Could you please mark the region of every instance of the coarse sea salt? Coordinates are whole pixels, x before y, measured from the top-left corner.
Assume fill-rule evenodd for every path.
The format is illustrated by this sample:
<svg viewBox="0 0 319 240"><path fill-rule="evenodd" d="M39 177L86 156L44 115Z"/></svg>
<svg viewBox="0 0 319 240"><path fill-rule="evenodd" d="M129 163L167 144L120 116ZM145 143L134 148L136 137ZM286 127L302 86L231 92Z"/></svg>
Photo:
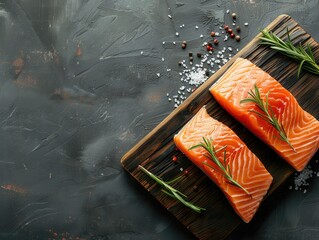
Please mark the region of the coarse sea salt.
<svg viewBox="0 0 319 240"><path fill-rule="evenodd" d="M309 185L309 179L310 179L314 176L315 176L319 177L319 174L317 172L313 171L310 165L309 165L305 167L305 168L302 172L298 173L295 173L294 178L294 186L290 185L289 188L291 190L293 189L299 191L303 191L303 193L307 193L307 189L306 189Z"/></svg>
<svg viewBox="0 0 319 240"><path fill-rule="evenodd" d="M221 37L220 45L215 45L213 51L209 51L205 53L200 52L203 50L198 50L198 58L187 59L190 61L182 60L179 61L180 70L178 73L180 77L180 81L184 84L175 92L177 93L172 93L172 96L167 96L168 101L174 103L174 107L177 107L193 92L208 79L208 75L210 75L214 73L225 64L232 58L232 53L236 51L238 52L238 48L233 47L235 46L230 47L229 45L225 46L227 40L232 41L229 37L229 33L224 30L224 23L219 23L221 24L217 27L220 31L215 31L215 37ZM212 39L201 44L204 49L207 50L207 45L212 44ZM235 26L236 20L234 19L230 24ZM178 25L181 29L185 27L185 24ZM204 35L200 34L199 38L204 39ZM195 25L195 29L198 30L199 29L198 25ZM227 9L226 13L229 14L231 10ZM179 33L175 31L175 34L178 38ZM168 73L172 69L166 68ZM243 25L248 26L247 21ZM163 46L165 43L163 41ZM175 45L175 42L172 43Z"/></svg>

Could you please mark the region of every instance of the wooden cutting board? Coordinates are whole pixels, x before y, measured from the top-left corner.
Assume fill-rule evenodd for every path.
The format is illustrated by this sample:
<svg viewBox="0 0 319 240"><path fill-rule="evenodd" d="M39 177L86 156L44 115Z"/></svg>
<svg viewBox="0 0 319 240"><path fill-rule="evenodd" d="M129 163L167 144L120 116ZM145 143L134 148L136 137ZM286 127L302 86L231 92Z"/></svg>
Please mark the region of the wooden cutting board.
<svg viewBox="0 0 319 240"><path fill-rule="evenodd" d="M238 57L246 58L270 74L295 96L301 106L318 119L319 115L319 77L302 71L301 77L297 79L298 64L268 47L259 45L261 33L259 34L226 64L199 88L180 106L167 117L153 130L135 146L122 157L121 162L126 170L181 223L199 239L224 239L237 227L242 223L241 219L237 216L220 190L174 146L173 137L180 129L205 104L209 114L231 127L263 163L275 179L266 197L268 197L295 171L281 159L268 147L250 133L223 110L213 98L208 89L230 66ZM299 26L290 16L280 14L267 28L285 40L288 27L291 39L294 43L309 44L313 50L315 58L319 60L319 44ZM141 165L167 181L181 175L184 176L173 186L188 196L188 200L199 206L206 208L206 211L199 214L191 210L168 196L161 191L161 187L139 170L137 165ZM178 158L176 162L172 160L174 156ZM186 169L189 174L184 174Z"/></svg>

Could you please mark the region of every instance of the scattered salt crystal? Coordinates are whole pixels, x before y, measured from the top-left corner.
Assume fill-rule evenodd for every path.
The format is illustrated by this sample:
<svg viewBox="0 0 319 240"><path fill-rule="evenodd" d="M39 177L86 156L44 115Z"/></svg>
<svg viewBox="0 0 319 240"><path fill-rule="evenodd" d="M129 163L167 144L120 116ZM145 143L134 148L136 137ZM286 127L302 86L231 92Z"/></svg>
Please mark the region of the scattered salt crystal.
<svg viewBox="0 0 319 240"><path fill-rule="evenodd" d="M247 26L248 26L248 22L245 22L244 25Z"/></svg>
<svg viewBox="0 0 319 240"><path fill-rule="evenodd" d="M176 45L176 43L177 42L173 41L173 44Z"/></svg>
<svg viewBox="0 0 319 240"><path fill-rule="evenodd" d="M201 34L200 37L201 38L205 37Z"/></svg>
<svg viewBox="0 0 319 240"><path fill-rule="evenodd" d="M195 25L195 29L198 29L200 27L196 26Z"/></svg>
<svg viewBox="0 0 319 240"><path fill-rule="evenodd" d="M180 168L181 173L183 170L183 168Z"/></svg>
<svg viewBox="0 0 319 240"><path fill-rule="evenodd" d="M169 72L172 70L168 68L167 69L166 71Z"/></svg>
<svg viewBox="0 0 319 240"><path fill-rule="evenodd" d="M223 41L227 41L228 40L228 36L226 34L223 40Z"/></svg>
<svg viewBox="0 0 319 240"><path fill-rule="evenodd" d="M183 28L182 24L181 26L180 24L180 28Z"/></svg>
<svg viewBox="0 0 319 240"><path fill-rule="evenodd" d="M228 47L228 49L231 53L233 49L230 47Z"/></svg>
<svg viewBox="0 0 319 240"><path fill-rule="evenodd" d="M165 45L165 41L163 41L162 44Z"/></svg>
<svg viewBox="0 0 319 240"><path fill-rule="evenodd" d="M160 73L155 74L158 76L156 77L160 77Z"/></svg>
<svg viewBox="0 0 319 240"><path fill-rule="evenodd" d="M140 54L143 55L144 52L142 50Z"/></svg>
<svg viewBox="0 0 319 240"><path fill-rule="evenodd" d="M229 14L230 12L229 8L228 10L227 8L226 13Z"/></svg>
<svg viewBox="0 0 319 240"><path fill-rule="evenodd" d="M170 98L168 98L168 100L170 103L172 99Z"/></svg>
<svg viewBox="0 0 319 240"><path fill-rule="evenodd" d="M163 56L161 60L164 61L165 61L164 57Z"/></svg>
<svg viewBox="0 0 319 240"><path fill-rule="evenodd" d="M169 96L169 93L166 93L166 96Z"/></svg>
<svg viewBox="0 0 319 240"><path fill-rule="evenodd" d="M179 36L179 33L177 32L174 34L177 36Z"/></svg>
<svg viewBox="0 0 319 240"><path fill-rule="evenodd" d="M304 189L304 190L302 191L305 193L307 192L305 188L305 187L310 185L309 184L307 181L309 179L313 176L313 170L312 170L310 165L308 165L303 171L298 174L299 173L295 173L294 183L295 187L295 190L301 190Z"/></svg>
<svg viewBox="0 0 319 240"><path fill-rule="evenodd" d="M172 19L172 16L170 15L167 16L171 19Z"/></svg>

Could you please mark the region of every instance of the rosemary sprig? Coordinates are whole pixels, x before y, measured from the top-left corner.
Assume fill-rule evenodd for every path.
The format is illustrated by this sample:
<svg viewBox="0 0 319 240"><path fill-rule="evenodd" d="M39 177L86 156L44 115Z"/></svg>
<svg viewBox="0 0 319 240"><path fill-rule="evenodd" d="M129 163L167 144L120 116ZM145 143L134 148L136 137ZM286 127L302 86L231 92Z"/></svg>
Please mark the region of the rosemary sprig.
<svg viewBox="0 0 319 240"><path fill-rule="evenodd" d="M178 190L168 185L178 180L183 176L180 176L171 181L167 182L164 181L140 165L139 164L138 168L155 181L160 185L164 187L164 189L162 189L163 192L169 196L179 201L186 206L199 213L203 210L207 210L204 208L202 208L197 206L192 203L185 200L184 198L187 198L187 196Z"/></svg>
<svg viewBox="0 0 319 240"><path fill-rule="evenodd" d="M285 130L282 124L280 124L276 118L270 105L269 104L268 98L269 92L267 93L265 97L265 101L262 100L260 94L258 87L257 87L255 83L254 87L254 91L252 90L251 89L248 93L251 97L252 98L247 98L240 101L241 104L250 102L255 103L257 107L262 111L260 112L253 110L249 111L254 113L262 119L266 121L272 125L278 132L281 140L286 142L293 150L295 152L296 152L294 148L290 142L288 138Z"/></svg>
<svg viewBox="0 0 319 240"><path fill-rule="evenodd" d="M309 44L307 45L306 50L301 46L300 42L298 46L294 46L290 39L289 33L287 28L287 35L288 41L284 41L274 34L267 29L261 31L263 35L261 38L262 42L260 43L264 45L269 45L272 49L276 50L285 55L291 58L300 64L298 70L298 79L302 68L309 72L314 74L319 75L319 66L316 62L313 54Z"/></svg>
<svg viewBox="0 0 319 240"><path fill-rule="evenodd" d="M209 153L203 155L213 161L216 165L218 167L215 167L207 163L202 162L204 163L203 164L213 169L221 174L227 179L229 183L241 189L247 194L251 197L251 194L242 186L235 180L233 179L230 166L229 164L226 164L226 146L223 147L217 150L216 151L214 147L211 142L211 141L203 137L203 141L196 145L191 147L189 150L196 149L194 148L202 147ZM223 150L224 150L223 159L223 161L221 161L217 158L216 153Z"/></svg>

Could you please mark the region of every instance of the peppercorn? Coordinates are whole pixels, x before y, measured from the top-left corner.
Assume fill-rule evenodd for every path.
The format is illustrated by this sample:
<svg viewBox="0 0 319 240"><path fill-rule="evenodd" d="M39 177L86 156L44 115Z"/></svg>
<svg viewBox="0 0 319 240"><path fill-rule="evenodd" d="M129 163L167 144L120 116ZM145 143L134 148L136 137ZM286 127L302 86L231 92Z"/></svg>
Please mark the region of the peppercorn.
<svg viewBox="0 0 319 240"><path fill-rule="evenodd" d="M231 38L234 38L235 36L234 32L233 34L232 32L230 35Z"/></svg>
<svg viewBox="0 0 319 240"><path fill-rule="evenodd" d="M214 42L215 45L218 45L219 42L218 39L215 38L213 42Z"/></svg>
<svg viewBox="0 0 319 240"><path fill-rule="evenodd" d="M189 57L192 57L193 55L193 53L191 52L189 52Z"/></svg>
<svg viewBox="0 0 319 240"><path fill-rule="evenodd" d="M197 53L197 57L200 58L202 57L202 54L201 53Z"/></svg>
<svg viewBox="0 0 319 240"><path fill-rule="evenodd" d="M235 19L236 19L237 15L236 17L236 13L232 13L232 18Z"/></svg>
<svg viewBox="0 0 319 240"><path fill-rule="evenodd" d="M241 30L240 26L237 26L236 28L237 32L240 32Z"/></svg>
<svg viewBox="0 0 319 240"><path fill-rule="evenodd" d="M237 34L235 38L238 43L241 39L239 35L238 36Z"/></svg>
<svg viewBox="0 0 319 240"><path fill-rule="evenodd" d="M205 75L208 76L209 76L209 72L210 71L206 70Z"/></svg>
<svg viewBox="0 0 319 240"><path fill-rule="evenodd" d="M213 51L213 46L211 42L207 43L206 49L208 50L206 51Z"/></svg>
<svg viewBox="0 0 319 240"><path fill-rule="evenodd" d="M179 66L182 66L182 62L180 60L178 63Z"/></svg>
<svg viewBox="0 0 319 240"><path fill-rule="evenodd" d="M224 29L227 31L229 27L228 25L224 25Z"/></svg>
<svg viewBox="0 0 319 240"><path fill-rule="evenodd" d="M216 33L212 31L210 35L212 36L210 37L215 37Z"/></svg>
<svg viewBox="0 0 319 240"><path fill-rule="evenodd" d="M177 161L177 157L174 155L172 159L173 162L176 162Z"/></svg>
<svg viewBox="0 0 319 240"><path fill-rule="evenodd" d="M187 42L185 41L183 41L181 46L183 50L184 49L187 47Z"/></svg>
<svg viewBox="0 0 319 240"><path fill-rule="evenodd" d="M228 28L227 31L230 35L233 31L231 28Z"/></svg>
<svg viewBox="0 0 319 240"><path fill-rule="evenodd" d="M198 190L198 186L196 185L193 186L193 191L197 192Z"/></svg>
<svg viewBox="0 0 319 240"><path fill-rule="evenodd" d="M189 61L193 62L191 61L193 61L193 57L189 57Z"/></svg>

